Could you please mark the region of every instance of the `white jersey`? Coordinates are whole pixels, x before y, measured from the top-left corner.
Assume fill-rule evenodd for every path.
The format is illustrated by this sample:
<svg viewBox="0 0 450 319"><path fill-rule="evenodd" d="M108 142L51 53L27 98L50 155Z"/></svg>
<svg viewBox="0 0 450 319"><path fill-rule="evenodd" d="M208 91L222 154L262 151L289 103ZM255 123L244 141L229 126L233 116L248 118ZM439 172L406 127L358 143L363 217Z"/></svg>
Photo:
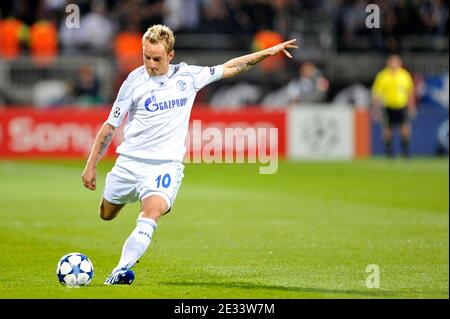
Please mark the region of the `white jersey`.
<svg viewBox="0 0 450 319"><path fill-rule="evenodd" d="M184 63L174 65L170 64L168 74L159 76L150 76L143 65L131 72L120 88L117 98L112 107L107 122L116 128L120 126L127 113L128 115L124 129L124 141L117 147L116 153L144 159L158 159L182 161L186 151L185 143L191 111L197 92L206 85L218 80L223 76L223 65L211 67L191 66Z"/></svg>

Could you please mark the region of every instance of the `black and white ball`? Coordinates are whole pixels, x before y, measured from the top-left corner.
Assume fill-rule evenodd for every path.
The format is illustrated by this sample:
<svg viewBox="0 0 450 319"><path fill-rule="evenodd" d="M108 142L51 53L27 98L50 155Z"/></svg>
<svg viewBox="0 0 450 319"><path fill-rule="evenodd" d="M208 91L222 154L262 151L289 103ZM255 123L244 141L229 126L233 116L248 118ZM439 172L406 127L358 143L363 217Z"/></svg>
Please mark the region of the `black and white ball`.
<svg viewBox="0 0 450 319"><path fill-rule="evenodd" d="M87 256L80 253L74 252L66 255L61 258L57 265L56 272L58 279L60 283L69 287L76 287L88 285L92 280L94 272L94 268L92 263Z"/></svg>

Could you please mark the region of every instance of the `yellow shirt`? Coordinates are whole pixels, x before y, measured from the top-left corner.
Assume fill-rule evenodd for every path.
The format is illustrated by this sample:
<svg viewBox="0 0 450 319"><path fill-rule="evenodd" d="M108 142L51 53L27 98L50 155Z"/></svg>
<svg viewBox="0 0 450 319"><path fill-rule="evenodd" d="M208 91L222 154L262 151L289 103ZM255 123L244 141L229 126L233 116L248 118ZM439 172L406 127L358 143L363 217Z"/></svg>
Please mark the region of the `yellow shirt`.
<svg viewBox="0 0 450 319"><path fill-rule="evenodd" d="M414 84L411 76L408 71L403 68L401 68L394 72L394 71L388 68L385 68L377 74L372 89L372 94L380 99L386 107L393 108L402 108L407 106L410 94L412 94L414 89Z"/></svg>

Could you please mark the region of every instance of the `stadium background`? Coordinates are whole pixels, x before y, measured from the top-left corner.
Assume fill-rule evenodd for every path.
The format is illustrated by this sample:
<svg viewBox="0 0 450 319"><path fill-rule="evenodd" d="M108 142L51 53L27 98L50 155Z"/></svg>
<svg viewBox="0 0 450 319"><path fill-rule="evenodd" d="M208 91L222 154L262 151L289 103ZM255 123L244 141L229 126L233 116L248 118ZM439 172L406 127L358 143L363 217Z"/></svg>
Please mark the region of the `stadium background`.
<svg viewBox="0 0 450 319"><path fill-rule="evenodd" d="M399 284L391 286L391 294L346 291L346 286L331 280L329 291L312 280L304 285L318 289L268 291L270 284L255 285L256 293L243 283L235 285L238 297L435 297L448 296L448 2L436 0L386 1L344 0L315 1L303 0L215 0L107 1L20 0L0 2L0 154L2 189L0 213L12 222L2 224L4 243L15 242L14 229L23 225L50 230L49 236L62 236L63 231L72 234L86 226L72 215L73 227L64 222L59 232L50 226L61 211L67 209L90 220L99 193L86 195L77 179L97 130L107 115L120 85L129 71L141 63L141 36L148 26L155 23L165 23L174 30L176 37L176 63L183 61L199 65L215 65L286 39L297 38L301 48L292 51L294 59L273 57L237 77L214 83L199 91L191 120L198 119L208 127L277 127L279 156L285 159L273 180L255 179L254 186L243 177L256 173L257 169L191 166L191 180L186 179L186 194L203 201L195 191L208 193L212 202L203 203L218 214L206 236L213 236L218 222L228 225L227 212L216 207L215 195L227 191L241 201L232 204L245 209L247 199L254 199L255 209L273 205L262 198L265 190L287 187L286 195L301 196L297 203L284 198L283 210L292 210L292 226L298 225L295 210L329 211L321 219L324 224L319 234L336 231L326 221L342 219L343 229L351 233L360 218L369 218L361 225L377 224L377 211L335 211L326 205L334 205L332 199L364 201L367 205L381 202L403 210L394 218L382 213L387 222L399 225L408 217L404 210L419 208L436 210L430 216L412 215L410 233L429 232L434 255L421 256L437 262L437 268L430 267L426 280L416 268L418 285L410 293ZM399 52L407 68L414 76L418 114L413 124L412 149L413 159L409 162L385 162L379 158L382 152L380 127L370 117L370 88L376 73L384 66L386 57L389 52ZM30 208L20 206L22 188L36 193L34 200L48 200L48 207L36 206L36 215L30 220L20 214ZM46 294L3 286L2 297L19 296L72 296L58 291ZM367 6L372 3L380 7L380 28L366 28ZM219 283L213 292L188 293L188 297L230 297ZM69 247L78 250L76 245L66 246L62 240L51 252L51 261L63 255ZM197 209L181 194L180 205L196 217ZM46 174L53 176L55 184L61 187L55 194L61 199L50 198L51 179L46 182ZM331 279L333 271L327 268L322 272L313 273L311 278ZM252 234L247 215L233 216ZM198 260L208 262L207 255L214 256L213 251L206 249ZM93 238L94 246L82 245L89 254L97 254ZM101 167L101 175L107 172L112 163L107 160ZM168 221L175 230L183 231L183 227L175 221ZM80 12L79 27L73 9L74 3ZM285 220L285 231L295 237L296 229L289 229ZM323 203L314 205L302 192ZM371 180L381 194L371 194ZM207 221L210 217L206 211L197 218ZM304 66L310 66L308 79L298 77L308 71ZM398 231L388 227L387 239ZM86 233L102 237L87 226ZM352 238L363 243L358 249L364 250L363 237ZM314 214L306 214L306 220L315 221ZM109 157L114 158L114 147L109 147ZM366 259L356 262L364 270ZM257 220L271 216L260 212ZM66 186L72 194L59 193ZM259 224L263 231L273 226ZM167 286L180 294L173 283ZM261 278L271 273L262 269ZM133 224L132 212L126 223ZM161 230L161 246L166 234ZM225 277L226 270L216 268ZM369 180L359 185L363 176ZM64 175L71 181L61 182ZM220 250L218 243L210 248ZM176 254L184 255L177 246ZM175 296L168 292L159 296ZM165 252L157 253L164 260ZM421 254L414 250L414 259ZM395 183L390 179L399 174ZM229 177L235 177L236 187ZM14 252L4 247L13 257Z"/></svg>
<svg viewBox="0 0 450 319"><path fill-rule="evenodd" d="M110 108L120 85L130 70L141 63L140 37L151 23L166 23L176 32L176 61L202 65L213 65L290 38L298 38L301 48L294 51L293 61L278 56L267 60L252 70L237 77L211 85L201 91L195 102L214 111L238 111L252 106L266 112L287 110L297 105L319 111L318 116L314 113L297 148L306 149L303 157L358 157L382 153L381 135L377 124L359 114L357 133L364 132L366 141L358 142L364 150L342 151L337 144L334 152L325 146L336 134L345 140L354 138L341 131L341 127L355 125L353 119L335 119L336 111L327 116L321 113L321 109L331 109L337 104L366 113L370 102L370 87L376 73L384 66L387 52L400 52L407 67L414 75L419 115L414 123L412 149L414 155L440 155L448 153L448 3L444 1L374 1L380 7L380 28L367 29L366 20L371 12L365 10L370 1L199 1L103 1L6 1L1 3L0 88L0 101L2 112L1 155L30 154L16 149L29 149L39 154L39 145L9 147L11 139L29 139L27 133L44 143L58 132L58 125L52 126L52 121L68 122L68 118L58 120L44 114L45 121L29 112L32 123L14 125L15 111L27 107L43 110L53 110L67 106L95 111L75 120L75 129L95 116L97 110ZM305 81L293 83L294 96L287 99L283 90L289 83L299 79L299 66L312 62L317 71ZM67 139L59 149L55 146L46 148L61 153L72 150L70 136L93 135L81 128L77 132L69 128L60 133ZM291 132L298 123L286 124L286 139L297 140L299 132ZM289 158L302 158L302 154L288 148L286 152ZM80 15L77 21L72 16L71 3L76 4ZM339 123L333 132L327 121ZM49 127L36 128L50 120ZM250 127L253 120L243 116Z"/></svg>

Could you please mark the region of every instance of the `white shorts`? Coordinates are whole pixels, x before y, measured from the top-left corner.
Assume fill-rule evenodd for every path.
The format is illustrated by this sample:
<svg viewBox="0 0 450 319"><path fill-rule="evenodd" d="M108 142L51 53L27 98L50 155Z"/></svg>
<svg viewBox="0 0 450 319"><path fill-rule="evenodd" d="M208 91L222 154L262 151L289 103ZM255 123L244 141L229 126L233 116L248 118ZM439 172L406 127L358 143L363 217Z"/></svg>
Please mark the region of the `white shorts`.
<svg viewBox="0 0 450 319"><path fill-rule="evenodd" d="M164 198L170 210L174 202L183 177L184 166L181 162L172 160L154 160L140 159L124 155L120 155L111 171L107 174L103 197L109 202L115 204L123 204L135 202L138 200L142 201L143 199L152 195L158 195Z"/></svg>

